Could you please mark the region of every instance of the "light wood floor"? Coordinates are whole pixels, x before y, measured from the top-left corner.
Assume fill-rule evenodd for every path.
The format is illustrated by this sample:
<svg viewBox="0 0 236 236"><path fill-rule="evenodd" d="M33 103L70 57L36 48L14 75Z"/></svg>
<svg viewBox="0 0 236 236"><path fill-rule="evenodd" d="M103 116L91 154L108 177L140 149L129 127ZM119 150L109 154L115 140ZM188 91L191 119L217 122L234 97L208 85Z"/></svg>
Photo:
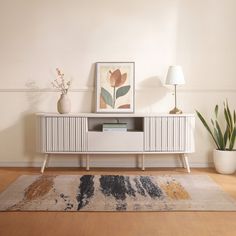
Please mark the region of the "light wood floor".
<svg viewBox="0 0 236 236"><path fill-rule="evenodd" d="M68 235L89 236L93 235L100 236L124 236L157 236L161 235L186 236L229 236L236 236L236 212L119 212L57 212L0 212L0 236L36 236L40 235L45 236L54 236ZM192 169L192 174L207 174L213 178L227 192L236 199L236 175L222 175L216 174L214 170L208 169ZM183 169L153 169L143 172L137 169L92 169L89 173L95 174L179 174L185 173ZM39 174L39 168L0 168L0 192L4 189L19 176L23 174ZM45 174L83 174L88 173L82 169L58 168L50 168L45 170Z"/></svg>

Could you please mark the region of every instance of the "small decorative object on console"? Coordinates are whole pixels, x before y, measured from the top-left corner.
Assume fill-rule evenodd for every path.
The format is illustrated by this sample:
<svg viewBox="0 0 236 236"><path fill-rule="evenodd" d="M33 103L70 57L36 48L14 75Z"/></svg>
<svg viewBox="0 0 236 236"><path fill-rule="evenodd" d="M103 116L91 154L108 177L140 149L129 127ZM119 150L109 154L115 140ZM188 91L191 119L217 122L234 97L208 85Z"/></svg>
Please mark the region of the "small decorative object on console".
<svg viewBox="0 0 236 236"><path fill-rule="evenodd" d="M67 94L69 89L71 85L71 81L66 81L64 78L64 73L62 73L60 69L57 68L56 70L57 72L57 79L55 79L52 83L53 87L59 90L61 93L60 99L58 100L57 105L58 112L61 114L65 114L70 112L71 108L71 103L69 98Z"/></svg>
<svg viewBox="0 0 236 236"><path fill-rule="evenodd" d="M134 112L134 62L97 62L96 65L96 112L111 113L130 113Z"/></svg>
<svg viewBox="0 0 236 236"><path fill-rule="evenodd" d="M175 90L174 95L175 93L175 107L168 113L173 114L181 114L182 112L181 110L177 108L177 96L176 89L177 85L180 85L185 84L185 81L181 66L174 65L169 67L166 80L166 84L170 85L174 85Z"/></svg>
<svg viewBox="0 0 236 236"><path fill-rule="evenodd" d="M115 131L113 132L120 131L127 131L127 123L103 123L102 128L103 132L110 131Z"/></svg>

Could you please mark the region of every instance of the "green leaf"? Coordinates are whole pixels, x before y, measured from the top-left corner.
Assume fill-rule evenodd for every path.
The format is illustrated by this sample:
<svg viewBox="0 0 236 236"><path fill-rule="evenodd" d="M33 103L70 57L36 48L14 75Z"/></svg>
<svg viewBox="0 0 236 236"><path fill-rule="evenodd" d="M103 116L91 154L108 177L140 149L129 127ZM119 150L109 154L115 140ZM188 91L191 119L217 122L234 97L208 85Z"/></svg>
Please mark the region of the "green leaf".
<svg viewBox="0 0 236 236"><path fill-rule="evenodd" d="M213 119L211 119L212 126L214 127L215 125Z"/></svg>
<svg viewBox="0 0 236 236"><path fill-rule="evenodd" d="M226 103L226 107L229 119L230 123L230 125L231 131L230 129L231 132L229 133L232 133L233 127L233 122L232 117L228 104L227 100Z"/></svg>
<svg viewBox="0 0 236 236"><path fill-rule="evenodd" d="M119 87L121 88L117 89L116 94L116 99L122 96L123 96L128 93L130 89L130 85L126 85L128 86Z"/></svg>
<svg viewBox="0 0 236 236"><path fill-rule="evenodd" d="M225 150L224 139L223 134L219 125L218 121L216 121L216 126L218 133L218 141L219 145L221 148L221 150Z"/></svg>
<svg viewBox="0 0 236 236"><path fill-rule="evenodd" d="M226 128L224 135L224 144L226 148L228 137L228 128Z"/></svg>
<svg viewBox="0 0 236 236"><path fill-rule="evenodd" d="M113 101L111 94L105 89L102 87L101 88L101 95L105 102L107 104L112 107Z"/></svg>
<svg viewBox="0 0 236 236"><path fill-rule="evenodd" d="M217 141L219 148L217 149L222 150L223 150L222 145L220 142L220 139L219 134L216 128L214 128L213 131L215 138Z"/></svg>
<svg viewBox="0 0 236 236"><path fill-rule="evenodd" d="M215 107L215 115L217 118L218 114L219 106L217 104Z"/></svg>
<svg viewBox="0 0 236 236"><path fill-rule="evenodd" d="M226 106L224 109L224 114L228 129L229 135L231 132L231 125L228 112L227 111Z"/></svg>
<svg viewBox="0 0 236 236"><path fill-rule="evenodd" d="M234 148L236 136L236 127L234 127L232 134L230 138L229 150L232 150Z"/></svg>
<svg viewBox="0 0 236 236"><path fill-rule="evenodd" d="M234 109L234 116L233 114L234 118L234 126L236 123L236 113Z"/></svg>
<svg viewBox="0 0 236 236"><path fill-rule="evenodd" d="M218 149L220 149L220 147L215 136L213 134L207 123L201 114L197 111L196 112L199 118L205 127L212 137Z"/></svg>

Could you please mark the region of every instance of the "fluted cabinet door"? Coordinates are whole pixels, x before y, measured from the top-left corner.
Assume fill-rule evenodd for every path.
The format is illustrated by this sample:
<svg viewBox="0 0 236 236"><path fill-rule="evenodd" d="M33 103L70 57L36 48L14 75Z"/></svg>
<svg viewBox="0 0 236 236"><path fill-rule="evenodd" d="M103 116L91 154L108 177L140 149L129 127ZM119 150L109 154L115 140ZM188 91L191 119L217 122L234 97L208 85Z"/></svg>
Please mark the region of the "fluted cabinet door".
<svg viewBox="0 0 236 236"><path fill-rule="evenodd" d="M81 117L49 117L39 116L37 123L38 123L37 127L38 133L38 151L41 152L83 152L87 151L87 118Z"/></svg>
<svg viewBox="0 0 236 236"><path fill-rule="evenodd" d="M175 116L167 116L145 117L144 120L144 143L145 151L150 152L194 152L194 128L195 120L194 116Z"/></svg>

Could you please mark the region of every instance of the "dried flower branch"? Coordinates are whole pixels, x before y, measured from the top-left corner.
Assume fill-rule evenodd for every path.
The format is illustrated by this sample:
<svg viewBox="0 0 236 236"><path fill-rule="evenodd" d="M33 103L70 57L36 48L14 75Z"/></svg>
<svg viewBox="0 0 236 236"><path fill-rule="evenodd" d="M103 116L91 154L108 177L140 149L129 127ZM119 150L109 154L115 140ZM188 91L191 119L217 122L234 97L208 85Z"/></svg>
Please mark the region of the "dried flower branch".
<svg viewBox="0 0 236 236"><path fill-rule="evenodd" d="M56 68L57 75L57 79L56 79L52 82L52 86L57 89L63 94L67 94L68 91L71 85L71 81L66 81L64 78L64 72L63 74L59 68Z"/></svg>

